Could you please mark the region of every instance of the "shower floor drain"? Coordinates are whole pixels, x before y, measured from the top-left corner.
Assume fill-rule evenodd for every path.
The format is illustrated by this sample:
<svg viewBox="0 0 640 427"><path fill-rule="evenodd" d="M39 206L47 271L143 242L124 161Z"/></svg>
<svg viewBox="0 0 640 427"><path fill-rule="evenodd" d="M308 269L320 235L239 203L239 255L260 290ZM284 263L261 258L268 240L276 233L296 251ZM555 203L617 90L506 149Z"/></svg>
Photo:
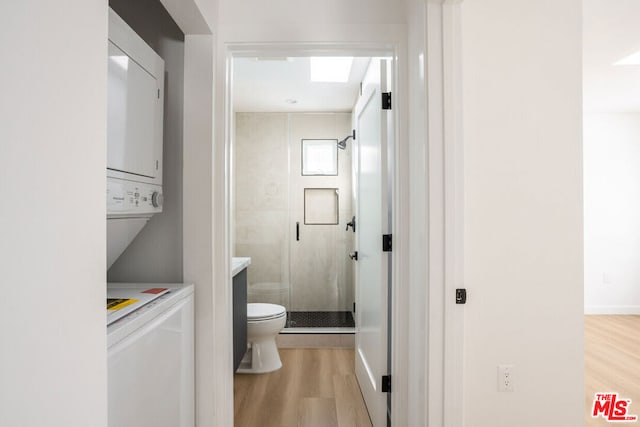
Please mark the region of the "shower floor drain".
<svg viewBox="0 0 640 427"><path fill-rule="evenodd" d="M286 327L298 328L311 327L327 328L332 327L355 327L354 320L351 312L347 311L295 311L291 312L287 312L287 322Z"/></svg>

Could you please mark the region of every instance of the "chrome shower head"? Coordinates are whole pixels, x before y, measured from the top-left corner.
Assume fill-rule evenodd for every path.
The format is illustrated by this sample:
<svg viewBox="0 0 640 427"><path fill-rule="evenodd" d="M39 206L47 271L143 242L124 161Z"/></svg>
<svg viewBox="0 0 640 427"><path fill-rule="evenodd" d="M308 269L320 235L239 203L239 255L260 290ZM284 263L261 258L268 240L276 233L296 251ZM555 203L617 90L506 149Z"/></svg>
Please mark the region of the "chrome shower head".
<svg viewBox="0 0 640 427"><path fill-rule="evenodd" d="M353 138L355 141L355 130L353 130L353 134L348 136L337 143L338 148L342 150L344 150L346 149L347 141L351 138Z"/></svg>

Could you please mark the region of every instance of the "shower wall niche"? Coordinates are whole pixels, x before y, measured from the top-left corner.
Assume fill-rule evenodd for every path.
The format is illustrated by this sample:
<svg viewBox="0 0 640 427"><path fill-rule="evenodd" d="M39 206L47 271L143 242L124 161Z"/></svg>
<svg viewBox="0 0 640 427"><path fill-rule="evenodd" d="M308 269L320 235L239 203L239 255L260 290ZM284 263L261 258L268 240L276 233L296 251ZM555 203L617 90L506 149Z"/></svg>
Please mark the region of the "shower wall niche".
<svg viewBox="0 0 640 427"><path fill-rule="evenodd" d="M351 113L237 113L235 117L234 160L234 256L249 256L253 260L248 272L249 302L270 302L285 305L292 320L298 312L313 312L313 316L352 312L354 299L353 261L347 255L354 250L354 232L344 230L353 215L351 144L344 150L337 150L337 175L333 169L329 175L303 175L303 140L332 140L336 142L351 133Z"/></svg>

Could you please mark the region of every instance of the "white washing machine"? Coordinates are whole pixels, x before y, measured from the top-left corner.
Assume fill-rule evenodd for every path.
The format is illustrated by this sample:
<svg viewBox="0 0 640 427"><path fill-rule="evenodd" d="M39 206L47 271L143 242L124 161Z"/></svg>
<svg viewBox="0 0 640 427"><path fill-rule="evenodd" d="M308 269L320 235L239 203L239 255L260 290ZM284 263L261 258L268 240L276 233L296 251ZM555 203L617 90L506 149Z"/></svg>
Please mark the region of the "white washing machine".
<svg viewBox="0 0 640 427"><path fill-rule="evenodd" d="M107 326L108 364L108 426L113 427L194 427L194 314L193 285L171 284L133 284L113 283L108 285L108 294L112 298L117 297L119 288L130 292L135 288L141 292L165 288L169 291Z"/></svg>

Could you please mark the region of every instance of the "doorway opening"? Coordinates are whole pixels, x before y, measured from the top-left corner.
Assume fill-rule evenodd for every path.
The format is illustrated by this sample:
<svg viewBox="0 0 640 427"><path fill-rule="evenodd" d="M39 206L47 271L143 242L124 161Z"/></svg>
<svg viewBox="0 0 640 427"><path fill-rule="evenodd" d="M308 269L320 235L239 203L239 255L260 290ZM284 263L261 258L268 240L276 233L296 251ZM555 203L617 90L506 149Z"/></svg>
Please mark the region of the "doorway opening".
<svg viewBox="0 0 640 427"><path fill-rule="evenodd" d="M640 368L640 341L636 332L640 325L640 289L637 284L640 273L640 202L640 170L637 165L640 160L640 90L636 82L640 69L640 34L634 24L640 14L640 5L634 2L625 2L615 7L605 1L583 1L583 148L584 246L585 414L585 426L603 425L605 413L593 413L598 394L616 392L618 400L630 398L629 414L639 414L636 402L640 401L640 386L635 376Z"/></svg>
<svg viewBox="0 0 640 427"><path fill-rule="evenodd" d="M395 116L390 104L394 85L393 50L375 51L368 49L306 49L291 52L243 49L232 51L227 64L231 81L227 105L226 133L230 141L231 218L229 231L232 257L251 258L247 273L248 304L266 303L284 307L287 313L285 328L277 336L279 347L309 348L324 347L352 349L350 355L358 398L364 398L372 426L387 425L391 409L384 382L390 373L392 351L390 335L391 315L390 281L393 263L392 252L383 246L383 234L390 245L392 235L394 164ZM294 399L283 407L284 415L298 416L311 401ZM236 377L236 392L246 393L251 374ZM236 411L248 412L247 401L236 395ZM297 355L296 351L283 357L282 365L292 364ZM346 62L348 70L341 77L339 70ZM336 417L340 416L339 404L334 402ZM344 392L334 388L334 397ZM303 405L294 410L286 405ZM247 355L252 350L250 336Z"/></svg>

